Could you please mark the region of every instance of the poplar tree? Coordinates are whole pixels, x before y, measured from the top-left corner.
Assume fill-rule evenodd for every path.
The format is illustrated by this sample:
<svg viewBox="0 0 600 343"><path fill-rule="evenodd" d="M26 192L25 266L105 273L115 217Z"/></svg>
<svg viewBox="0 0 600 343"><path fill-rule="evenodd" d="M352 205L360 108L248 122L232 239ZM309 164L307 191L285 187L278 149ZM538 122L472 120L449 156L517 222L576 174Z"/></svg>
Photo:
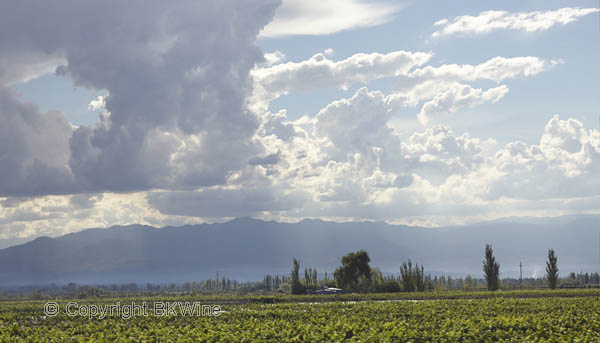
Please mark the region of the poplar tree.
<svg viewBox="0 0 600 343"><path fill-rule="evenodd" d="M487 282L487 287L489 291L494 291L498 289L499 285L499 268L500 266L496 259L493 255L493 250L491 245L486 244L485 253L485 259L483 262L483 269L485 278Z"/></svg>
<svg viewBox="0 0 600 343"><path fill-rule="evenodd" d="M557 264L557 258L553 249L548 250L548 260L546 263L546 276L548 285L550 289L555 289L557 285L558 277L559 276Z"/></svg>

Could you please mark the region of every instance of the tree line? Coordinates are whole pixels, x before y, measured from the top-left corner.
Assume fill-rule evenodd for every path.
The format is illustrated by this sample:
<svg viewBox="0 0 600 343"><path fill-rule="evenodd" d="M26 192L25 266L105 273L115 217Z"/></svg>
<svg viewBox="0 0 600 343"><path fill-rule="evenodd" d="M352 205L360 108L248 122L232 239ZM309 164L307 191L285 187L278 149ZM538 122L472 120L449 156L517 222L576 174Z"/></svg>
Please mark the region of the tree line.
<svg viewBox="0 0 600 343"><path fill-rule="evenodd" d="M309 291L327 287L335 287L357 292L405 292L463 290L468 291L485 289L494 290L499 289L547 287L553 289L559 287L582 287L592 285L600 285L600 273L571 273L561 278L559 274L557 255L553 249L549 249L545 278L508 278L500 279L500 265L493 252L491 245L486 245L482 265L484 277L452 277L448 275L434 276L425 273L425 267L410 260L400 263L399 275L384 274L377 268L370 267L370 258L367 252L362 250L345 255L341 260L341 264L332 275L326 272L321 274L314 268L306 268L300 271L300 261L294 259L292 273L285 275L267 275L260 281L237 281L226 277L179 283L154 283L140 284L134 283L103 285L84 285L72 283L61 285L9 286L0 288L0 299L7 297L32 298L45 298L63 295L81 297L107 297L119 295L135 295L139 294L154 295L233 293L237 294L254 293L284 293L303 294Z"/></svg>
<svg viewBox="0 0 600 343"><path fill-rule="evenodd" d="M324 282L318 282L316 269L305 269L305 276L303 280L300 276L300 261L294 258L290 280L292 294L304 294L311 291L320 286L335 287L356 292L421 292L429 290L459 289L474 290L479 288L478 280L469 276L464 279L455 280L450 277L425 275L424 266L413 262L409 259L400 265L400 274L397 278L391 275L384 276L378 268L370 268L370 258L367 252L363 250L347 254L341 258L341 266L334 271L332 280L328 280L326 275ZM501 281L500 276L500 265L494 254L491 244L486 244L482 264L485 287L490 291L494 291L500 288ZM558 260L554 250L550 249L548 253L548 259L546 263L546 274L544 279L548 288L554 289L558 286L559 277ZM512 285L510 278L506 285ZM519 280L520 287L523 280ZM600 283L600 275L597 282Z"/></svg>

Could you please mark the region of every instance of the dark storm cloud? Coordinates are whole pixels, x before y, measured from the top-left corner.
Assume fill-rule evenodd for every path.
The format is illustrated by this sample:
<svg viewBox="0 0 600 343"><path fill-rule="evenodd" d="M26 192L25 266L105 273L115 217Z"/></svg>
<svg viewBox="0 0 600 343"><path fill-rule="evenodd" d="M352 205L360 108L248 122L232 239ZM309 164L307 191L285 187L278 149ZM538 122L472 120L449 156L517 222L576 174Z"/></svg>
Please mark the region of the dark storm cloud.
<svg viewBox="0 0 600 343"><path fill-rule="evenodd" d="M258 125L255 116L245 110L245 99L250 90L249 70L263 60L263 54L255 43L256 36L271 19L279 2L271 0L239 1L119 1L87 2L63 0L50 2L26 1L0 3L0 51L11 53L0 58L0 82L6 85L15 80L28 78L32 72L45 66L44 61L66 61L56 69L58 74L72 78L76 85L107 91L106 110L111 113L102 117L101 122L93 127L72 128L61 113L53 112L42 115L30 104L25 104L7 89L2 89L0 95L0 117L3 143L1 156L0 196L58 194L98 191L126 191L158 188L185 189L225 183L227 174L246 165L249 157L262 154L262 149L250 140Z"/></svg>
<svg viewBox="0 0 600 343"><path fill-rule="evenodd" d="M77 187L73 183L72 176L67 165L69 157L69 138L72 132L72 128L61 112L51 111L45 114L40 113L38 107L34 104L21 102L16 92L9 88L0 86L0 195L24 196L36 193L53 194L75 191Z"/></svg>

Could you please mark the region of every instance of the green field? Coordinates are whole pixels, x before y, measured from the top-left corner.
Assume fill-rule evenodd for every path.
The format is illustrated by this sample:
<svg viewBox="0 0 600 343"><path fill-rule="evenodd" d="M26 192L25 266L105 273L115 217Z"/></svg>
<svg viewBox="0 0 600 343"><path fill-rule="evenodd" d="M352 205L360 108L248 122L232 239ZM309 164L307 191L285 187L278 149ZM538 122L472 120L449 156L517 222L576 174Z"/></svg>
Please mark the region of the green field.
<svg viewBox="0 0 600 343"><path fill-rule="evenodd" d="M46 316L43 309L46 301L5 301L0 303L0 342L279 342L600 342L600 293L596 290L567 290L569 291L485 292L452 292L415 294L347 295L342 297L314 296L232 296L194 297L188 296L157 298L132 297L122 298L57 300L60 310L57 316ZM64 312L69 301L76 302L79 309L83 305L108 306L117 304L146 303L149 309L148 315L135 315L126 320L120 313L105 317L76 315L71 317ZM154 303L164 301L184 303L220 304L222 312L217 316L183 314L176 309L176 315L157 316L153 312Z"/></svg>

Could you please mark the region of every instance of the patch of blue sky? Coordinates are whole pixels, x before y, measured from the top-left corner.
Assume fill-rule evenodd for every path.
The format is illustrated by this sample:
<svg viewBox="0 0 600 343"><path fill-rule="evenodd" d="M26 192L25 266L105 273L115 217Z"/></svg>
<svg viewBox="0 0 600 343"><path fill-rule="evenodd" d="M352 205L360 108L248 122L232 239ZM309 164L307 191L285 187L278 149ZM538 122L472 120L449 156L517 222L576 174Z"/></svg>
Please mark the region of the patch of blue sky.
<svg viewBox="0 0 600 343"><path fill-rule="evenodd" d="M105 91L97 91L75 86L71 80L67 78L53 74L47 74L27 82L11 86L21 93L23 100L35 103L39 106L41 112L45 113L49 110L58 110L64 113L68 120L74 125L91 125L99 121L99 116L97 111L90 111L88 107L90 101L94 100L100 95L104 95Z"/></svg>

